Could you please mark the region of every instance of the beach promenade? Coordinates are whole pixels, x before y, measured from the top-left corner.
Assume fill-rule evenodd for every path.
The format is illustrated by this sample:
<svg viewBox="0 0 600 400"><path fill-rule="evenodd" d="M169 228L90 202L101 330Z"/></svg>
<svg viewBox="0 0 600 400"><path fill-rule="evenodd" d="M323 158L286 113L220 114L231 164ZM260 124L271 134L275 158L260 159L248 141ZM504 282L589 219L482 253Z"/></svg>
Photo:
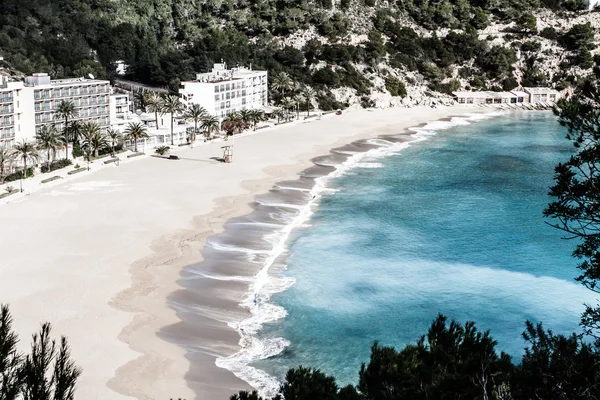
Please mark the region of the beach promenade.
<svg viewBox="0 0 600 400"><path fill-rule="evenodd" d="M66 335L72 348L73 357L83 369L75 399L123 399L129 396L142 399L196 398L185 379L192 380L199 399L227 399L231 393L249 387L228 371L215 366L215 356L226 356L237 351L238 334L223 323L198 327L198 347L206 350L202 367L190 374L185 350L156 336L161 328L175 324L180 320L167 303L167 297L179 288L177 281L182 267L199 261L204 238L220 231L226 219L250 212L248 204L255 195L266 191L277 181L295 178L299 172L311 165L310 159L356 139L403 132L405 128L454 115L482 111L469 107L399 108L369 111L357 110L307 123L299 123L244 135L228 142L202 144L190 149L178 149L179 161L147 157L71 179L10 200L0 206L0 303L8 303L14 318L14 327L21 338L20 349L28 349L30 336L45 320L53 324L53 336ZM225 164L213 159L222 156L221 146L234 143L233 163ZM223 313L241 313L226 302L221 305ZM207 336L213 336L213 342L205 341Z"/></svg>

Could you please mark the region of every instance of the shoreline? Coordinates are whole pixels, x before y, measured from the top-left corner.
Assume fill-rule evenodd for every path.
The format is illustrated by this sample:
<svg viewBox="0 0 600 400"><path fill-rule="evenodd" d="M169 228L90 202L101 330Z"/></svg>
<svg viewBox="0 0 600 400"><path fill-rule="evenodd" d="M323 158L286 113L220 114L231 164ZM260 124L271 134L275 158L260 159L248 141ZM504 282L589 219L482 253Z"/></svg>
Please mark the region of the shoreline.
<svg viewBox="0 0 600 400"><path fill-rule="evenodd" d="M475 120L492 118L499 110L482 110L476 113L463 112L409 126L398 128L399 132L383 134L372 133L344 144L338 143L329 149L327 154L314 155L308 163L300 162L306 168L290 167L295 173L295 179L286 173L282 173L279 180L272 175L271 186L263 181L263 190L244 181L255 189L250 202L246 195L229 203L245 203L244 209L233 213L212 235L204 237L201 253L211 246L208 257L203 254L203 260L182 268L180 283L184 288L169 296L171 306L177 310L182 322L162 329L161 336L188 349L187 359L192 363L188 377L200 399L209 394L219 396L220 392L206 392L203 383L198 380L200 367L193 363L205 363L211 356L195 349L192 342L198 338L183 338L177 335L177 330L190 331L190 325L213 323L216 319L238 334L233 336L222 332L230 341L237 338L237 348L231 341L226 348L235 354L227 355L214 351L215 366L226 369L243 381L243 387L227 387L228 392L220 397L231 395L245 389L258 389L262 395L273 395L278 383L261 370L248 367L249 362L274 356L289 344L285 339L262 343L255 336L260 330L262 325L285 317L286 310L269 302L271 295L284 291L294 282L280 282L278 287L264 290L265 286L273 285L273 280L281 280L281 276L276 276L284 267L277 265L279 257L283 257L290 234L310 219L314 204L327 189L327 181L343 174L355 166L343 167L353 159L382 158L395 153L408 146L410 142L426 140L420 133L423 127L442 122L450 122L455 118ZM232 226L242 224L270 225L278 228L269 234L258 228L258 234L273 246L271 250L256 242L246 250L231 247L227 240L215 247L228 256L241 252L252 258L259 258L258 263L251 261L245 266L253 273L241 275L239 265L233 272L217 275L218 271L212 267L218 265L219 257L214 257L215 245L211 242L226 234ZM277 218L260 219L261 208L270 207L272 211L285 209L286 205L272 196L265 200L265 195L284 190L303 195L304 201L292 201L290 208L302 211L289 213L290 221L278 225ZM210 301L204 304L194 298L193 310L185 308L186 291L198 292L211 291L216 298L216 291L239 291L234 298L221 299L229 310L229 317L214 312L215 304ZM385 141L403 146L388 151L376 141ZM182 284L187 279L192 281L205 279L212 284L205 283L199 286ZM203 265L209 263L210 274L202 273ZM252 236L253 231L244 231L245 239ZM198 323L198 311L202 316L202 322ZM255 353L258 349L263 353L257 358ZM237 234L233 233L227 236L229 240ZM266 253L266 259L256 255ZM383 149L384 154L373 154ZM213 296L203 294L202 299ZM438 127L431 130L446 129ZM203 338L210 341L215 339Z"/></svg>
<svg viewBox="0 0 600 400"><path fill-rule="evenodd" d="M111 400L133 398L195 398L227 398L238 390L251 388L230 372L215 365L215 358L228 356L239 350L237 333L227 326L232 316L241 318L250 315L237 306L247 291L252 272L229 265L212 271L246 275L246 282L210 280L210 289L186 300L207 301L206 315L191 328L182 325L176 313L167 303L167 297L180 290L182 268L200 263L205 239L222 231L229 220L249 213L257 195L268 192L276 182L297 178L299 172L311 166L310 160L356 140L397 133L419 124L458 114L496 110L454 106L435 108L394 108L370 111L357 110L334 116L255 132L235 138L235 156L233 164L223 164L212 158L222 154L220 142L177 150L178 162L148 157L52 184L3 204L0 208L4 228L0 233L0 252L3 256L0 285L0 303L9 303L22 350L28 348L30 336L44 320L53 323L53 336L63 335L68 338L74 360L83 370L75 397ZM185 348L165 340L170 333L187 339L200 356L190 360Z"/></svg>

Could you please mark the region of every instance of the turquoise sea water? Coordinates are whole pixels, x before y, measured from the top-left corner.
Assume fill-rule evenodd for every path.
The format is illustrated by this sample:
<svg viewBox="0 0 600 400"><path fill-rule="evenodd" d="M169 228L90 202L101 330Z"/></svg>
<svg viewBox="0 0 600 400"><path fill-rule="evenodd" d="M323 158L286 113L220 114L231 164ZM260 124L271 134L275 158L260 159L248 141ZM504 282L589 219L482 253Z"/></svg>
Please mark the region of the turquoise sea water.
<svg viewBox="0 0 600 400"><path fill-rule="evenodd" d="M545 224L542 211L550 199L547 195L555 164L571 155L572 146L565 138L565 131L550 112L522 112L444 130L393 155L370 162L328 183L337 192L323 197L309 222L310 226L296 231L291 237L284 275L295 279L295 284L286 291L273 297L272 301L286 309L288 314L284 319L264 326L259 336L263 339L283 337L291 343L280 355L252 364L281 379L286 370L299 365L312 366L336 377L341 384L356 383L361 362L368 361L372 341L399 347L415 342L439 312L462 322L473 320L481 330L490 330L499 343L498 348L518 357L523 353L524 343L520 336L526 320L541 321L556 332L579 331L578 324L583 302L594 300L593 295L573 280L577 273L571 252L575 243L561 239L561 233Z"/></svg>

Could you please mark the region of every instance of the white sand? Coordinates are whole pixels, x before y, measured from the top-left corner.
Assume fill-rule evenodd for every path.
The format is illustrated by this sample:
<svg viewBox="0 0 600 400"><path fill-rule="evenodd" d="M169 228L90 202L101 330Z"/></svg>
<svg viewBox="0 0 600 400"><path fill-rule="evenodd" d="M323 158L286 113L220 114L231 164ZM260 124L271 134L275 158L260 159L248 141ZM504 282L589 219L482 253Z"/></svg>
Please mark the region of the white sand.
<svg viewBox="0 0 600 400"><path fill-rule="evenodd" d="M247 204L255 194L266 191L276 180L291 179L309 165L312 157L359 138L402 132L404 128L452 115L477 111L472 108L449 107L437 109L421 108L368 111L360 110L292 126L284 126L235 139L234 163L225 165L210 158L222 156L219 142L179 151L180 161L171 161L149 157L98 171L33 193L0 206L0 303L9 303L15 320L15 329L21 336L23 349L27 348L30 336L44 320L52 322L55 336L67 335L75 360L83 369L76 398L117 400L128 395L146 399L194 398L184 379L189 369L184 350L157 337L159 328L178 322L177 316L166 304L166 297L178 288L176 280L182 266L198 261L203 238L220 230L226 219L249 211ZM229 372L215 367L213 358L209 356L204 369L190 376L214 398L216 393L224 399L233 392L246 386ZM231 345L219 354L235 351L235 336L232 332L226 339Z"/></svg>

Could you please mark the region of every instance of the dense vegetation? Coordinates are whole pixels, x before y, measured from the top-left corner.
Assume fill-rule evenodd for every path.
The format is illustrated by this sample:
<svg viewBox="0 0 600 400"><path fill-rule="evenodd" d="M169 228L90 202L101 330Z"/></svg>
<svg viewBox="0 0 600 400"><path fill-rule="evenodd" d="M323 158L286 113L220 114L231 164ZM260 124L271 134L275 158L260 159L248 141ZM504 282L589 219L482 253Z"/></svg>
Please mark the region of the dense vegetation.
<svg viewBox="0 0 600 400"><path fill-rule="evenodd" d="M545 215L553 220L554 226L564 231L572 238L577 239L578 243L573 253L574 257L582 261L577 265L581 273L576 279L593 292L600 294L600 210L600 191L598 187L600 180L600 67L594 69L594 75L580 85L573 99L560 101L555 111L561 124L567 127L569 131L568 137L580 151L568 160L558 165L555 170L555 184L549 191L554 198L545 211ZM596 339L596 345L600 347L600 301L596 304L588 304L581 321L587 335Z"/></svg>
<svg viewBox="0 0 600 400"><path fill-rule="evenodd" d="M416 0L386 3L375 0L201 0L121 0L3 0L0 16L0 52L13 67L25 73L48 71L55 77L95 75L99 77L114 77L115 61L122 60L128 65L128 78L155 85L177 88L180 79L189 79L197 71L205 71L216 61L225 60L229 65L241 64L264 68L272 72L286 71L295 81L317 87L323 97L336 87L351 87L359 97L369 94L373 85L373 76L414 72L430 83L430 89L447 92L460 86L459 78L466 79L471 87L509 89L519 84L545 84L576 80L570 72L551 77L539 68L544 60L537 47L542 37L567 50L570 56L565 63L590 67L593 32L589 26L580 25L565 33L548 27L537 36L536 19L532 13L541 8L551 9L559 15L587 8L586 0L445 0L438 1ZM504 45L491 44L477 33L492 23L509 24ZM293 46L284 44L282 39L307 32L312 39ZM349 44L349 34L367 34L367 39L357 44ZM524 77L514 73L515 63L522 55L524 63ZM435 30L441 28L453 29L449 34L437 35ZM378 64L383 61L391 68L378 69ZM460 66L457 77L450 66Z"/></svg>

